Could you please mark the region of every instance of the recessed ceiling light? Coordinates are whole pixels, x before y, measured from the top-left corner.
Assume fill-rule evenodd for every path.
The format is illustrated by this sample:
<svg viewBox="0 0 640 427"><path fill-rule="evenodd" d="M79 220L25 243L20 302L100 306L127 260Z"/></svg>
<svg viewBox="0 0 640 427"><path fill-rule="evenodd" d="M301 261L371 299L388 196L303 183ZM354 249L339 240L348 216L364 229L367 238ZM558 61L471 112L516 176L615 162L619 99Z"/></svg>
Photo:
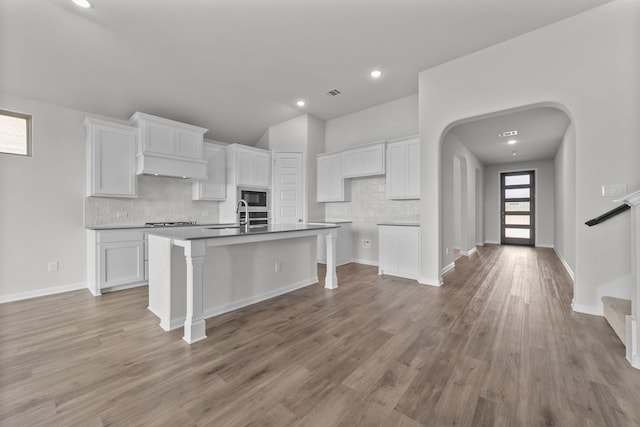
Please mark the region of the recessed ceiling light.
<svg viewBox="0 0 640 427"><path fill-rule="evenodd" d="M304 107L305 105L305 101L303 100L298 100L296 103L298 107Z"/></svg>
<svg viewBox="0 0 640 427"><path fill-rule="evenodd" d="M507 142L509 145L513 145L517 143L517 141L515 140L510 140Z"/></svg>
<svg viewBox="0 0 640 427"><path fill-rule="evenodd" d="M512 153L512 156L516 156L517 154L516 150L515 152L514 150Z"/></svg>
<svg viewBox="0 0 640 427"><path fill-rule="evenodd" d="M382 74L383 73L379 70L372 70L370 74L372 78L380 78Z"/></svg>
<svg viewBox="0 0 640 427"><path fill-rule="evenodd" d="M88 1L90 0L71 0L78 6L84 8L91 8L92 6L92 4Z"/></svg>

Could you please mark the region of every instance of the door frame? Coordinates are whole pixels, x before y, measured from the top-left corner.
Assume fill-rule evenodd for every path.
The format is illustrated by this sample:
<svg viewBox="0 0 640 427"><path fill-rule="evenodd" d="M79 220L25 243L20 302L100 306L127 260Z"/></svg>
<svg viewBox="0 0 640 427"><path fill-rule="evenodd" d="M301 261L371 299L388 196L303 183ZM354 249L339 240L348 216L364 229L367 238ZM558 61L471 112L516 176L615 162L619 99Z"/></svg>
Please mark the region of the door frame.
<svg viewBox="0 0 640 427"><path fill-rule="evenodd" d="M503 209L502 178L502 174L516 173L521 172L526 172L530 171L534 173L534 179L532 185L534 191L531 193L534 200L534 207L533 214L534 218L533 225L533 238L530 246L535 247L537 239L537 232L539 223L538 216L538 177L539 175L537 167L523 167L518 169L498 170L498 186L497 190L498 194L497 200L498 206L498 228L500 236L500 244L503 244L502 233L503 235L502 222Z"/></svg>

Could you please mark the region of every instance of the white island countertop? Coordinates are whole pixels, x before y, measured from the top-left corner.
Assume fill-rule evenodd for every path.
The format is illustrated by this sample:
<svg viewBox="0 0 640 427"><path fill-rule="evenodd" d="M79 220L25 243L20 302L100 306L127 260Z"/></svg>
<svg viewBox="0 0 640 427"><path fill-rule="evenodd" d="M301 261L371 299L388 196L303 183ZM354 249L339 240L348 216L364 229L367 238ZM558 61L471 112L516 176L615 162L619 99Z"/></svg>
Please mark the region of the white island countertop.
<svg viewBox="0 0 640 427"><path fill-rule="evenodd" d="M246 230L244 226L236 226L232 225L221 228L219 226L209 227L205 226L174 229L170 228L149 229L148 234L179 240L188 240L209 239L244 236L248 237L266 234L295 232L336 228L340 227L332 224L322 224L296 223L294 224L282 224L262 226L253 226Z"/></svg>

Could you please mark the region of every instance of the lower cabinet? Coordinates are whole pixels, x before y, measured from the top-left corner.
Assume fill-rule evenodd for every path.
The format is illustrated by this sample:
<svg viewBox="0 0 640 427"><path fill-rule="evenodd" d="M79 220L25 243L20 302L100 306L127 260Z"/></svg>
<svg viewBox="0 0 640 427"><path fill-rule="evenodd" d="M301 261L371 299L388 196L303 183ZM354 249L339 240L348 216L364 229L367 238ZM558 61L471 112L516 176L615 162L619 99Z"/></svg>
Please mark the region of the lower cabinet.
<svg viewBox="0 0 640 427"><path fill-rule="evenodd" d="M379 275L389 275L418 280L419 276L420 260L420 227L411 225L379 225Z"/></svg>
<svg viewBox="0 0 640 427"><path fill-rule="evenodd" d="M87 230L87 286L94 295L100 295L103 290L145 284L147 279L145 248L145 233L141 230Z"/></svg>

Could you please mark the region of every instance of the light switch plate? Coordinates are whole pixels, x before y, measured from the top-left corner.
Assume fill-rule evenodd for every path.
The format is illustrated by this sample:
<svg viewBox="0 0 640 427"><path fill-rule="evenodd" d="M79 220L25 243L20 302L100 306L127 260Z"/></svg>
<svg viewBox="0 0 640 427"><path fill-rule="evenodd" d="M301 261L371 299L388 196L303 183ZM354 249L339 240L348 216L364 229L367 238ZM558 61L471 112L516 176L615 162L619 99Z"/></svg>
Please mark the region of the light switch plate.
<svg viewBox="0 0 640 427"><path fill-rule="evenodd" d="M602 185L602 197L619 197L627 195L627 184L609 184L607 185Z"/></svg>

